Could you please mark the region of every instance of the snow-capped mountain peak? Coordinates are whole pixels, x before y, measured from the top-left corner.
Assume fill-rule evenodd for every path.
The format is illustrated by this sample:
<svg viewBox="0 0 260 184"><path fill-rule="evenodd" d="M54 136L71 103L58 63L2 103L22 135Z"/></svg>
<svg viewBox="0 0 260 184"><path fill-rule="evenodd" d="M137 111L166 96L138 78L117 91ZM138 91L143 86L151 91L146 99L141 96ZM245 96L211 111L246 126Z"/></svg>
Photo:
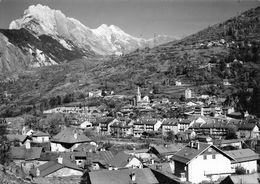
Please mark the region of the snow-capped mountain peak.
<svg viewBox="0 0 260 184"><path fill-rule="evenodd" d="M60 10L55 10L43 5L40 4L36 5L31 5L28 9L24 11L24 16L16 20L12 21L9 27L11 29L17 29L24 28L28 30L37 36L45 34L51 36L57 40L63 45L69 45L69 43L72 43L78 47L87 50L91 49L98 54L104 55L111 54L119 54L132 51L138 48L146 47L148 45L153 42L149 39L147 40L139 38L134 37L126 33L121 29L115 25L111 25L103 24L95 29L91 29L84 25L79 21L73 18L66 17ZM174 39L169 37L170 39L166 41L171 41Z"/></svg>

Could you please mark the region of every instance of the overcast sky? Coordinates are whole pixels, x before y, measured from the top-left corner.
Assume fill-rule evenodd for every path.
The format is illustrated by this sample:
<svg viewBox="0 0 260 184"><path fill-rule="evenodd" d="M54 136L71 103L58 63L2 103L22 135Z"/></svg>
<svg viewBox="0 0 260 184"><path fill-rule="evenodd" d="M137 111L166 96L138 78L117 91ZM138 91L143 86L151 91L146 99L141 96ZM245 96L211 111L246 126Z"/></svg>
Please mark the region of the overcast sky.
<svg viewBox="0 0 260 184"><path fill-rule="evenodd" d="M28 6L34 4L39 4L47 5L51 8L61 10L66 16L75 18L77 19L90 28L95 28L104 23L109 25L112 24L122 28L125 32L138 37L152 37L154 33L174 36L179 37L185 36L196 32L208 26L225 20L236 15L241 12L255 7L260 6L260 0L0 0L0 28L8 28L11 21L21 16Z"/></svg>

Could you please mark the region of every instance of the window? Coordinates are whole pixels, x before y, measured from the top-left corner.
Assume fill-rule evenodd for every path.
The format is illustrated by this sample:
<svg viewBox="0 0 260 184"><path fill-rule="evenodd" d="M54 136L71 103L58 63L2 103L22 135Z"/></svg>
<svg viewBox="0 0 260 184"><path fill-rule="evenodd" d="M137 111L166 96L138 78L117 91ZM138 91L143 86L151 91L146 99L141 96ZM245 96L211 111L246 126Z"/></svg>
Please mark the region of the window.
<svg viewBox="0 0 260 184"><path fill-rule="evenodd" d="M214 153L212 156L212 159L216 159L216 155Z"/></svg>
<svg viewBox="0 0 260 184"><path fill-rule="evenodd" d="M206 160L207 159L207 155L203 155L203 159Z"/></svg>

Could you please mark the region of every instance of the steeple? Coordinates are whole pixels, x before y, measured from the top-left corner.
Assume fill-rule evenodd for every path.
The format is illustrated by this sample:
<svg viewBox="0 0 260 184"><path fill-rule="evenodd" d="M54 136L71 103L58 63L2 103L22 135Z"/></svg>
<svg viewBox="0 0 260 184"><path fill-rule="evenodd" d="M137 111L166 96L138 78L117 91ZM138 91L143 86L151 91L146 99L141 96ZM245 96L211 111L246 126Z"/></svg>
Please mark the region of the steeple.
<svg viewBox="0 0 260 184"><path fill-rule="evenodd" d="M139 86L138 85L137 94L137 102L140 102L141 100L141 94Z"/></svg>

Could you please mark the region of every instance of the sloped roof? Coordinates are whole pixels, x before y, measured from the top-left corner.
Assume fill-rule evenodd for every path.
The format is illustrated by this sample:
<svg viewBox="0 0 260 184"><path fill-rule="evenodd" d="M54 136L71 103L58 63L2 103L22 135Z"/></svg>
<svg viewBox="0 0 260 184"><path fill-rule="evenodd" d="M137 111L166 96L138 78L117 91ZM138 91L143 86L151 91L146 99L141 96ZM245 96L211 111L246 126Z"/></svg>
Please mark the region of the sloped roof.
<svg viewBox="0 0 260 184"><path fill-rule="evenodd" d="M135 184L159 184L158 180L157 180L152 172L149 168L145 168L143 169L129 169L113 170L111 171L107 170L95 172L91 172L89 173L91 184L127 184L131 183L131 180L130 175L135 172L136 178Z"/></svg>
<svg viewBox="0 0 260 184"><path fill-rule="evenodd" d="M221 180L220 184L241 184L239 183L248 184L259 184L260 174L258 173L254 173L254 174L238 175L231 175L227 177L222 181Z"/></svg>
<svg viewBox="0 0 260 184"><path fill-rule="evenodd" d="M29 137L26 135L13 134L9 134L6 136L9 141L13 141L17 140L22 143Z"/></svg>
<svg viewBox="0 0 260 184"><path fill-rule="evenodd" d="M119 152L118 154L114 156L114 157L109 163L110 165L116 167L120 168L121 167L125 167L128 163L130 158L134 157L123 152Z"/></svg>
<svg viewBox="0 0 260 184"><path fill-rule="evenodd" d="M115 119L112 117L100 117L102 118L98 118L95 123L97 123L100 124L98 123L104 124L108 124Z"/></svg>
<svg viewBox="0 0 260 184"><path fill-rule="evenodd" d="M99 162L104 165L108 165L113 158L114 158L114 154L110 151L102 151L98 152L92 153L87 153L87 159L93 162Z"/></svg>
<svg viewBox="0 0 260 184"><path fill-rule="evenodd" d="M209 148L211 147L221 153L227 157L231 160L235 160L232 157L226 154L213 145L205 143L199 142L198 141L199 146L198 148L192 147L189 145L187 145L175 154L171 159L173 160L187 164L196 157L203 153L205 151Z"/></svg>
<svg viewBox="0 0 260 184"><path fill-rule="evenodd" d="M218 139L214 140L214 145L220 145L221 146L223 144L227 144L236 143L243 142L247 139L243 138L239 138L241 139L227 139L229 140L223 139Z"/></svg>
<svg viewBox="0 0 260 184"><path fill-rule="evenodd" d="M64 129L59 133L53 137L51 141L53 142L64 143L69 143L73 144L77 143L90 142L91 140L87 137L85 136L83 132L81 132L74 128L68 127Z"/></svg>
<svg viewBox="0 0 260 184"><path fill-rule="evenodd" d="M47 136L51 136L49 134L41 131L33 131L32 133L32 137L38 137Z"/></svg>
<svg viewBox="0 0 260 184"><path fill-rule="evenodd" d="M39 159L42 151L42 148L40 147L32 147L29 149L24 148L26 147L11 147L11 150L10 151L12 159L19 160L30 160Z"/></svg>
<svg viewBox="0 0 260 184"><path fill-rule="evenodd" d="M239 125L238 126L238 130L253 130L255 126L258 126L254 123L243 123Z"/></svg>
<svg viewBox="0 0 260 184"><path fill-rule="evenodd" d="M93 151L97 149L97 147L91 144L81 144L76 148L73 150L77 152L80 151L90 152Z"/></svg>
<svg viewBox="0 0 260 184"><path fill-rule="evenodd" d="M168 125L176 126L178 122L178 119L176 119L170 118L172 119L167 119L163 120L162 125L167 125L170 126Z"/></svg>
<svg viewBox="0 0 260 184"><path fill-rule="evenodd" d="M260 159L259 154L255 153L253 150L249 149L238 149L240 150L225 151L225 153L229 155L235 159L233 162L234 163L244 162L249 161L256 160Z"/></svg>
<svg viewBox="0 0 260 184"><path fill-rule="evenodd" d="M56 161L50 161L46 163L39 166L38 168L40 172L40 177L44 177L49 175L63 168L68 168L80 171L84 171L82 169L78 167L78 166L67 159L63 158L63 163L61 164ZM32 172L32 174L36 176L36 169L33 169Z"/></svg>
<svg viewBox="0 0 260 184"><path fill-rule="evenodd" d="M159 153L159 154L163 156L176 153L178 151L185 146L184 144L180 143L176 143L174 144L158 145L151 146Z"/></svg>

